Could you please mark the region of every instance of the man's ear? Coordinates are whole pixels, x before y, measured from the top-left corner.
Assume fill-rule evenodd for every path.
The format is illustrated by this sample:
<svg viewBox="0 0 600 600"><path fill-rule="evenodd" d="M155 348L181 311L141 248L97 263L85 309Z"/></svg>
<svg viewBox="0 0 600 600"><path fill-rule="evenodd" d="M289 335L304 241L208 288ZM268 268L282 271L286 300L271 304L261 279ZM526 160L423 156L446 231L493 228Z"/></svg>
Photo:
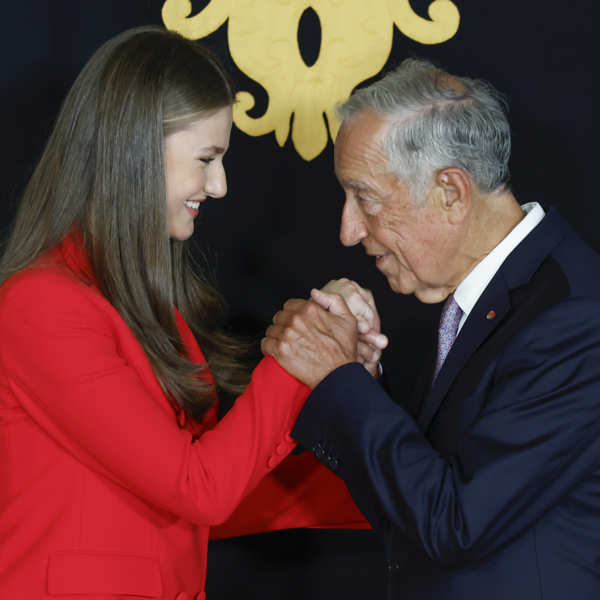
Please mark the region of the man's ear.
<svg viewBox="0 0 600 600"><path fill-rule="evenodd" d="M446 211L447 217L451 224L459 224L465 219L471 208L472 194L472 183L470 177L461 169L454 167L447 167L436 172L435 179L435 183L436 195L438 195L440 208Z"/></svg>

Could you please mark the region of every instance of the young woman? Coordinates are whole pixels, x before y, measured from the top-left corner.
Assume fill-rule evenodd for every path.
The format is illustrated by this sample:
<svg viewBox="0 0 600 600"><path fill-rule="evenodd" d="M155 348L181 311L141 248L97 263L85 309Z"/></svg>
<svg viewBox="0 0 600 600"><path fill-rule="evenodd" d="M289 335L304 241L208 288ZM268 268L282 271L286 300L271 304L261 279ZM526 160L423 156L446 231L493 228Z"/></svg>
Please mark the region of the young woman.
<svg viewBox="0 0 600 600"><path fill-rule="evenodd" d="M308 391L269 358L262 360L250 378L238 359L239 344L219 330L221 302L218 293L189 266L185 242L192 234L199 205L209 197L221 197L227 192L223 158L229 143L234 95L230 80L214 57L199 45L156 27L129 30L104 44L87 63L66 98L45 151L25 191L0 267L0 597L34 600L64 596L95 599L134 598L203 599L209 527L229 521L218 530L221 536L289 526L321 525L358 526L363 520L340 483L308 456L284 473L285 487L272 474L248 497L249 492L295 448L289 433ZM241 393L231 410L218 422L217 391ZM309 507L304 500L312 488L330 503Z"/></svg>

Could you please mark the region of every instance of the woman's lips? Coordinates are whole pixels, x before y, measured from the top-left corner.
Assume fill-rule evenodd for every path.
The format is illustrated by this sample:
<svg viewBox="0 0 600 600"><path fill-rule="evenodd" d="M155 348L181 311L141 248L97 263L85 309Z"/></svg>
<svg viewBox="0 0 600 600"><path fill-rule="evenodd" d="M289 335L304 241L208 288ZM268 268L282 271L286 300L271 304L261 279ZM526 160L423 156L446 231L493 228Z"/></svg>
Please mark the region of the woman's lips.
<svg viewBox="0 0 600 600"><path fill-rule="evenodd" d="M186 205L185 204L186 209L188 212L192 217L192 218L196 218L199 214L199 210L197 209L191 208L190 206Z"/></svg>
<svg viewBox="0 0 600 600"><path fill-rule="evenodd" d="M192 217L192 218L196 218L197 217L199 213L199 208L201 203L202 202L198 200L194 201L190 200L184 202L185 207L188 212Z"/></svg>

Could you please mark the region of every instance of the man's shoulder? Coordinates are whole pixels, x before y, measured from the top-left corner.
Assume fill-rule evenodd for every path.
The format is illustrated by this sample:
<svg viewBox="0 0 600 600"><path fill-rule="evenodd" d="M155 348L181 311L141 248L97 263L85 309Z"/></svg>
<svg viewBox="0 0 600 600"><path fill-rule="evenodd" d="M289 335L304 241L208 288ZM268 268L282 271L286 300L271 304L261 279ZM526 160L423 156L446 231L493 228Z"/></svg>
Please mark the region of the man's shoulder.
<svg viewBox="0 0 600 600"><path fill-rule="evenodd" d="M600 254L584 241L581 237L556 210L550 210L542 220L519 245L501 268L510 288L515 289L525 286L530 282L534 283L529 289L550 287L549 292L556 296L559 288L561 297L577 296L593 298L600 298Z"/></svg>
<svg viewBox="0 0 600 600"><path fill-rule="evenodd" d="M550 256L560 268L569 285L570 296L600 299L600 255L575 232L570 231L568 235L553 249Z"/></svg>

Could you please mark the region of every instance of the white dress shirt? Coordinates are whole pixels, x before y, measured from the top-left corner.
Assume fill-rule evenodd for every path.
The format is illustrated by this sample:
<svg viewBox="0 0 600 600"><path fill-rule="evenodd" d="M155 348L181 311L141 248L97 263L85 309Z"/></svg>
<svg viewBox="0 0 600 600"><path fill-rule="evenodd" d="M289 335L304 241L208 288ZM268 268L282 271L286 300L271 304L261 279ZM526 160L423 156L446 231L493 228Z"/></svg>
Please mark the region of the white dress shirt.
<svg viewBox="0 0 600 600"><path fill-rule="evenodd" d="M481 295L504 261L514 249L535 227L544 217L544 210L537 202L521 205L522 210L526 213L524 217L496 247L477 264L463 281L459 284L454 293L454 298L463 312L458 328L458 333Z"/></svg>

